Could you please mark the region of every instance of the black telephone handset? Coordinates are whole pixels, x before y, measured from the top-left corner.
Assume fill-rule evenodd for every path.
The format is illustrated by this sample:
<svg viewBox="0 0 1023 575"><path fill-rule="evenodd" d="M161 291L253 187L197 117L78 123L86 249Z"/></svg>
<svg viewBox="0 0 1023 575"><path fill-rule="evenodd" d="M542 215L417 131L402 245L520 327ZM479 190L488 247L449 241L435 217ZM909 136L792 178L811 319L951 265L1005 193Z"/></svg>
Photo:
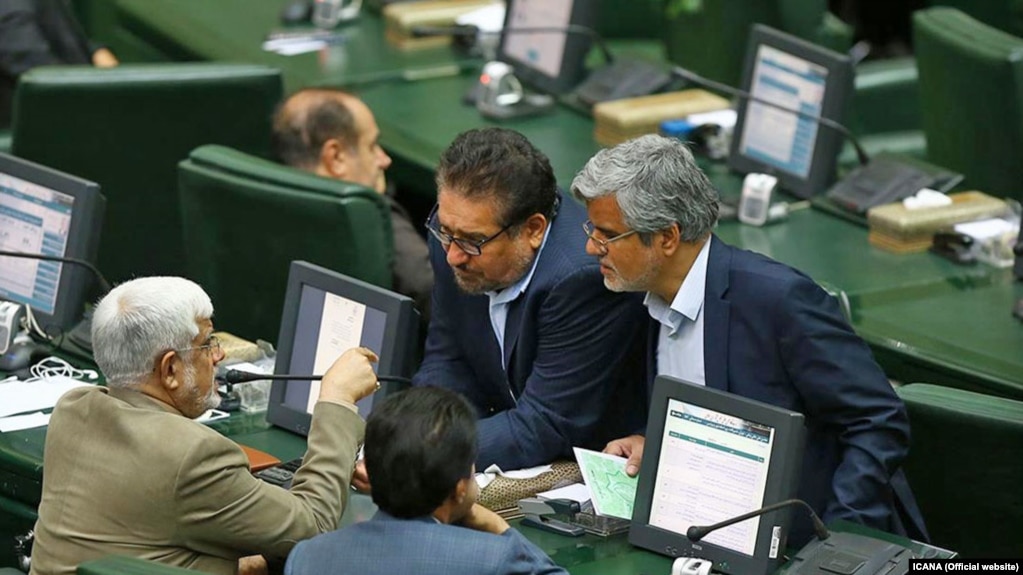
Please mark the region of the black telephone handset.
<svg viewBox="0 0 1023 575"><path fill-rule="evenodd" d="M962 180L962 175L933 166L922 167L920 161L912 161L893 155L878 155L867 164L855 168L829 190L825 196L834 203L852 212L863 214L872 207L902 200L915 194L923 188L929 188L946 193Z"/></svg>

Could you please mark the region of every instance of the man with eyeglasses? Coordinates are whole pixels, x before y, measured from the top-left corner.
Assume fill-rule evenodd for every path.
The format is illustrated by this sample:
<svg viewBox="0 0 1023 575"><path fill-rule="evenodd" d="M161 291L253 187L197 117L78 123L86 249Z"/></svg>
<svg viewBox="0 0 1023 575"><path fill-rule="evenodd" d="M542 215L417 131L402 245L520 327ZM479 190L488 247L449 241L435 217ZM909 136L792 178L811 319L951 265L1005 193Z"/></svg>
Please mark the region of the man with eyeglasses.
<svg viewBox="0 0 1023 575"><path fill-rule="evenodd" d="M536 465L571 456L573 446L599 447L627 422L639 424L634 410L643 400L623 363L643 321L638 297L608 293L601 284L599 266L585 254L585 239L578 230L586 216L580 204L561 197L548 159L518 132L495 128L468 131L458 136L441 156L437 173L438 203L427 224L431 237L430 248L436 283L433 294L433 311L422 365L414 378L415 385L434 385L460 392L474 405L480 418L477 469L496 464L507 470Z"/></svg>
<svg viewBox="0 0 1023 575"><path fill-rule="evenodd" d="M257 572L267 566L261 557L282 561L296 542L336 528L342 513L356 454L365 429L353 403L377 389L371 364L377 357L367 349L348 350L326 371L314 411L303 465L297 471L290 492L251 476L247 458L239 446L216 431L192 420L219 404L213 368L225 357L213 332L211 300L199 286L183 278L155 277L131 280L116 287L97 304L91 328L95 359L107 380L107 387L85 386L63 395L53 412L46 435L43 486L31 563L32 575L73 574L80 562L112 554L127 555L213 574Z"/></svg>
<svg viewBox="0 0 1023 575"><path fill-rule="evenodd" d="M650 321L647 356L648 386L656 374L664 374L804 413L808 429L803 476L798 494L826 521L843 519L916 538L926 538L923 522L900 466L909 449L909 425L905 409L867 347L846 322L835 300L802 272L760 255L728 246L711 233L718 216L718 195L683 142L650 134L597 153L572 182L572 193L585 202L591 222L585 225L589 253L598 259L607 289L617 292L645 292ZM605 451L628 457L627 474L638 473L644 442L643 435L632 435L609 443ZM797 517L790 542L799 546L813 533L805 517Z"/></svg>

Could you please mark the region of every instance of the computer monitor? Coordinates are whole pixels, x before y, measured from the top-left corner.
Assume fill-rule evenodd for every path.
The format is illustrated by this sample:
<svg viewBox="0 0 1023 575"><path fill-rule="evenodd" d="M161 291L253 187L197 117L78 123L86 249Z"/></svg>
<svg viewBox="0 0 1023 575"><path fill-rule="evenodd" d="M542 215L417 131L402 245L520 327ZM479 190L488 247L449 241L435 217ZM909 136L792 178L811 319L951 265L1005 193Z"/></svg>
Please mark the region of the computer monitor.
<svg viewBox="0 0 1023 575"><path fill-rule="evenodd" d="M696 543L685 537L690 526L707 526L796 496L806 435L801 414L703 386L687 383L671 377L659 376L655 380L629 540L634 545L673 557L691 556L713 561L715 571L739 575L766 575L780 565L790 523L788 511L780 510L712 532Z"/></svg>
<svg viewBox="0 0 1023 575"><path fill-rule="evenodd" d="M580 29L566 30L569 26L580 26L592 30L596 23L596 0L507 0L504 26L505 30L532 28L551 28L552 32L521 32L507 31L502 33L497 59L513 66L516 76L523 82L537 91L549 94L563 94L578 85L585 75L585 59L591 45L591 37Z"/></svg>
<svg viewBox="0 0 1023 575"><path fill-rule="evenodd" d="M407 377L411 375L418 338L418 320L412 299L316 265L295 260L291 265L282 316L275 369L276 374L323 374L342 353L354 347L368 347L380 357L374 368L378 374ZM272 386L267 413L267 422L304 435L308 434L313 409L318 397L320 383L315 380L274 381ZM358 402L359 412L365 417L370 412L374 400L398 390L400 386L390 382L382 382L381 390Z"/></svg>
<svg viewBox="0 0 1023 575"><path fill-rule="evenodd" d="M845 139L840 132L823 125L812 117L802 116L759 102L742 100L739 105L728 165L742 173L763 172L778 177L780 187L804 199L821 192L834 180L837 158ZM742 87L754 96L783 107L842 123L853 92L853 66L850 58L760 24L752 28L748 45Z"/></svg>
<svg viewBox="0 0 1023 575"><path fill-rule="evenodd" d="M106 202L97 184L0 152L0 250L81 259L95 263ZM0 256L0 299L28 306L42 329L49 334L62 333L70 329L82 316L84 304L94 284L93 274L84 266L50 261Z"/></svg>

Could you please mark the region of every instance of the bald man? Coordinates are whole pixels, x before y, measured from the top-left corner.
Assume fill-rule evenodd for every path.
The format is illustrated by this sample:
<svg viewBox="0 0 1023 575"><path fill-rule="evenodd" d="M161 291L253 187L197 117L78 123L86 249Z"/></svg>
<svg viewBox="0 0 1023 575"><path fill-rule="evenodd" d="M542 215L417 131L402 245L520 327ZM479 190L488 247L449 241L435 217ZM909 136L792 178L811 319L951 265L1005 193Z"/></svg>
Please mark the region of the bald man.
<svg viewBox="0 0 1023 575"><path fill-rule="evenodd" d="M375 190L385 196L390 208L394 240L393 285L395 290L413 298L424 319L428 321L433 275L425 240L416 230L404 208L387 191L385 172L392 160L379 145L380 130L370 109L355 96L338 90L316 88L298 91L282 103L275 116L273 124L274 147L279 160L284 164L324 177L356 183Z"/></svg>

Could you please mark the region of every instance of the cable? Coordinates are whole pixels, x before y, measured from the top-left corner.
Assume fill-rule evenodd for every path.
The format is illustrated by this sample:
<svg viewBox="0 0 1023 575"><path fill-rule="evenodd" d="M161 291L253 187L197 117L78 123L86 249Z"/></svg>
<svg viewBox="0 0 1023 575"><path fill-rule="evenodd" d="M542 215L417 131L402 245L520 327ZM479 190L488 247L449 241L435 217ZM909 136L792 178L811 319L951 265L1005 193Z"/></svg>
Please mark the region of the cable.
<svg viewBox="0 0 1023 575"><path fill-rule="evenodd" d="M25 381L34 381L46 379L53 377L65 377L85 382L86 381L98 379L98 374L95 370L80 369L75 367L60 357L53 356L49 356L38 362L30 367L30 371L31 377Z"/></svg>

